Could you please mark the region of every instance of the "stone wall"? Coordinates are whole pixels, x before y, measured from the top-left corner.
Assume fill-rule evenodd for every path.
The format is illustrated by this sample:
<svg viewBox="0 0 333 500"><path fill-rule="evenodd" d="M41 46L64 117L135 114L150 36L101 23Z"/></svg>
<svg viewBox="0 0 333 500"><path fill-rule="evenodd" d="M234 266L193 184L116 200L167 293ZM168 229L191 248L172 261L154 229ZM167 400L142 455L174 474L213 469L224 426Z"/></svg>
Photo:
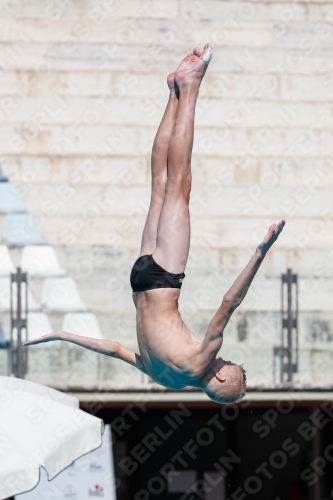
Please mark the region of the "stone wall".
<svg viewBox="0 0 333 500"><path fill-rule="evenodd" d="M214 56L202 86L197 113L193 165L193 187L191 199L192 245L180 302L184 319L198 336L202 336L223 295L251 255L271 223L285 217L288 223L281 238L267 257L241 309L236 312L225 334L226 349L247 366L250 380L271 383L272 348L280 342L280 276L289 266L300 275L300 342L305 354L299 381L310 381L313 372L318 383L332 381L333 357L322 376L315 366L316 353L329 350L333 337L332 295L333 163L333 103L333 3L317 1L297 3L287 1L240 3L232 1L152 1L130 0L97 2L77 0L46 3L34 0L12 1L2 5L0 37L0 157L3 171L16 186L22 201L34 218L44 239L55 248L62 267L77 281L83 302L96 314L105 337L118 339L129 347L136 348L134 310L128 276L138 252L150 195L149 155L155 133L167 99L166 75L175 69L184 55L209 40L214 48Z"/></svg>

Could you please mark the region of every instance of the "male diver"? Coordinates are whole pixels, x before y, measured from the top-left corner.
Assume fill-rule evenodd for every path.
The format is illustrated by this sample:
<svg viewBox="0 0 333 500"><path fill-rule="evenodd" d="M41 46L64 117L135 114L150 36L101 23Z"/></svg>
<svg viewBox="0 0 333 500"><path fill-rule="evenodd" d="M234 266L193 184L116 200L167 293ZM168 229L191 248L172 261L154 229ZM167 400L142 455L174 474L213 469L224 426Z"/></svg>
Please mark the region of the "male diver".
<svg viewBox="0 0 333 500"><path fill-rule="evenodd" d="M183 60L177 70L167 77L170 94L166 109L154 141L151 160L152 186L151 202L143 233L140 255L133 267L130 278L137 315L137 335L140 355L126 348L116 341L92 339L59 331L25 343L29 345L56 340L65 340L103 354L120 359L137 368L163 386L177 390L190 386L202 389L216 403L235 403L244 396L246 389L246 376L242 367L218 356L223 340L223 332L233 312L242 302L267 252L282 231L286 221L271 225L265 238L257 247L248 264L224 296L222 303L209 325L203 340L199 340L184 323L178 309L178 302L190 245L190 225L189 202L191 186L191 158L193 142L195 109L200 85L212 56L212 47L207 43L202 52L197 48Z"/></svg>

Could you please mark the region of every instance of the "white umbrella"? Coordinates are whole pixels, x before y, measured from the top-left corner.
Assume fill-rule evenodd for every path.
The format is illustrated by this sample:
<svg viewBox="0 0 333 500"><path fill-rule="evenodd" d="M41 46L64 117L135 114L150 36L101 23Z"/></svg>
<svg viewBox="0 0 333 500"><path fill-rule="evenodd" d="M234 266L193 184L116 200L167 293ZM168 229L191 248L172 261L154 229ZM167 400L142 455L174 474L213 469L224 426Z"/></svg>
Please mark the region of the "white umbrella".
<svg viewBox="0 0 333 500"><path fill-rule="evenodd" d="M31 490L39 483L39 467L42 466L47 471L49 480L53 479L56 475L68 466L76 459L100 446L104 429L103 421L80 410L77 399L50 388L24 380L7 377L0 377L0 500Z"/></svg>

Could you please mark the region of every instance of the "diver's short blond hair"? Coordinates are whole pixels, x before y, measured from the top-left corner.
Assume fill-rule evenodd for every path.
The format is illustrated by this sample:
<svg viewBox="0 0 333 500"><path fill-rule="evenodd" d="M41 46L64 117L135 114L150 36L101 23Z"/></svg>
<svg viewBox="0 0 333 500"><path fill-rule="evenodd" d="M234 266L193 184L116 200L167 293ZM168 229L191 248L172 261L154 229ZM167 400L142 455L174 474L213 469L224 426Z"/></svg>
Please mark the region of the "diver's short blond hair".
<svg viewBox="0 0 333 500"><path fill-rule="evenodd" d="M246 373L242 365L236 365L240 368L239 373L235 372L236 373L232 372L227 376L227 380L224 382L219 381L215 376L210 379L206 385L204 389L206 393L214 402L222 404L231 404L239 401L245 396L246 392Z"/></svg>

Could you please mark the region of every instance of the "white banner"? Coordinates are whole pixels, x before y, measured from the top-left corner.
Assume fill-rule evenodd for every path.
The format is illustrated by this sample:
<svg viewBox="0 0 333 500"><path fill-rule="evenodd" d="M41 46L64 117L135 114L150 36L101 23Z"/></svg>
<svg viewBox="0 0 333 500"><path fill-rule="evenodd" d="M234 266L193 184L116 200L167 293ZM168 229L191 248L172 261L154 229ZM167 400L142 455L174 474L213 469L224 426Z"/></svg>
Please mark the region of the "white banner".
<svg viewBox="0 0 333 500"><path fill-rule="evenodd" d="M44 469L40 468L40 482L32 491L16 496L16 500L116 500L114 469L112 450L111 431L110 426L106 425L104 434L102 446L96 450L80 458L51 481L47 481L47 475Z"/></svg>

